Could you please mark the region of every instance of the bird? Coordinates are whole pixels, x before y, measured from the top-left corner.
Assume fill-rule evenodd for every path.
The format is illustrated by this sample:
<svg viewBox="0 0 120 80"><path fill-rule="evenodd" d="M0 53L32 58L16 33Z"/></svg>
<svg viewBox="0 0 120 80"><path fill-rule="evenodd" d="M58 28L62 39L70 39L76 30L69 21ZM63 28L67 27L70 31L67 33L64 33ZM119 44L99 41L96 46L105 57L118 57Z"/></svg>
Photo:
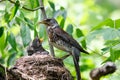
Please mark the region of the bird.
<svg viewBox="0 0 120 80"><path fill-rule="evenodd" d="M50 42L50 44L59 49L69 53L71 55L72 55L75 67L77 80L81 80L81 76L80 72L79 61L80 52L82 52L88 54L90 54L88 52L84 50L74 38L62 29L60 27L57 21L53 18L48 18L46 19L45 19L39 22L39 24L43 24L46 25L48 33L48 37Z"/></svg>
<svg viewBox="0 0 120 80"><path fill-rule="evenodd" d="M28 48L27 47L28 56L30 56L34 54L37 55L35 54L47 55L50 53L44 49L42 45L43 39L39 39L38 36L37 36L32 42Z"/></svg>

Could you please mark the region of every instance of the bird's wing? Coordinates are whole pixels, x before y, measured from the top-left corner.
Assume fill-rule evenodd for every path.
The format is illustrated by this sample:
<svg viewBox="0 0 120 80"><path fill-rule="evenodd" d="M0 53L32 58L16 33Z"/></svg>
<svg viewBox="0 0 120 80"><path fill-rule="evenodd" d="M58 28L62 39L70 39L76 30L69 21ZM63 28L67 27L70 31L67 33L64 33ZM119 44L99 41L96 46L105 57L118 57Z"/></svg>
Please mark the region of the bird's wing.
<svg viewBox="0 0 120 80"><path fill-rule="evenodd" d="M75 39L73 39L73 37L68 34L68 33L61 29L61 28L58 27L54 29L55 34L60 37L66 42L71 44L73 46L80 50L80 52L83 52L88 54L89 53L84 50L83 49Z"/></svg>

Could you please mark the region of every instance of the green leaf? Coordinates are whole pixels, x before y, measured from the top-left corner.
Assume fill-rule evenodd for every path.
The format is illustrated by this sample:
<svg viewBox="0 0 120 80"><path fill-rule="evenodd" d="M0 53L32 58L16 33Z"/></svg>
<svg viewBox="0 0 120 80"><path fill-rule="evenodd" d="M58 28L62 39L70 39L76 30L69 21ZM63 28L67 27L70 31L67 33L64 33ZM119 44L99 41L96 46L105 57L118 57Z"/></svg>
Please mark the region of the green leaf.
<svg viewBox="0 0 120 80"><path fill-rule="evenodd" d="M38 24L39 16L40 16L40 12L38 11L35 12L34 24Z"/></svg>
<svg viewBox="0 0 120 80"><path fill-rule="evenodd" d="M94 39L95 39L99 36L101 36L105 39L103 40L112 40L118 38L120 38L120 31L116 29L112 28L107 28L103 29L96 30L93 32L89 33L87 37L87 41L90 42Z"/></svg>
<svg viewBox="0 0 120 80"><path fill-rule="evenodd" d="M12 12L9 18L9 21L11 21L14 17L16 15L17 11L19 8L19 1L17 0L14 7L11 9L11 13Z"/></svg>
<svg viewBox="0 0 120 80"><path fill-rule="evenodd" d="M110 19L106 19L106 20L102 22L98 25L93 28L92 30L100 29L101 28L105 26L109 26L109 27L117 29L120 28L120 19L114 20Z"/></svg>
<svg viewBox="0 0 120 80"><path fill-rule="evenodd" d="M5 22L9 22L9 19L10 15L6 10L4 16Z"/></svg>
<svg viewBox="0 0 120 80"><path fill-rule="evenodd" d="M17 51L16 46L16 42L15 37L13 33L10 33L7 38L8 40L8 41L13 49Z"/></svg>
<svg viewBox="0 0 120 80"><path fill-rule="evenodd" d="M13 51L15 52L12 52L9 56L7 60L7 66L13 65L14 63L13 62L15 61L16 53L18 52Z"/></svg>
<svg viewBox="0 0 120 80"><path fill-rule="evenodd" d="M82 47L86 49L87 47L86 46L86 42L85 38L81 41Z"/></svg>
<svg viewBox="0 0 120 80"><path fill-rule="evenodd" d="M55 10L55 6L53 2L49 1L48 2L50 6L53 10L54 12Z"/></svg>
<svg viewBox="0 0 120 80"><path fill-rule="evenodd" d="M115 20L115 27L116 29L120 28L120 19L116 19L118 20Z"/></svg>
<svg viewBox="0 0 120 80"><path fill-rule="evenodd" d="M101 29L101 33L104 39L107 40L111 40L117 38L119 38L120 36L120 31L116 29L112 28L108 28L104 29Z"/></svg>
<svg viewBox="0 0 120 80"><path fill-rule="evenodd" d="M60 23L60 26L63 30L64 26L65 20L63 17Z"/></svg>
<svg viewBox="0 0 120 80"><path fill-rule="evenodd" d="M110 49L109 47L110 53L110 57L109 57L103 62L110 61L115 61L119 59L120 57L120 49L118 50L116 50L111 47Z"/></svg>
<svg viewBox="0 0 120 80"><path fill-rule="evenodd" d="M68 24L66 31L71 35L72 35L73 31L73 25L72 24Z"/></svg>
<svg viewBox="0 0 120 80"><path fill-rule="evenodd" d="M113 50L111 47L110 52L110 59L113 61L117 60L118 58L119 60L120 54L120 50Z"/></svg>
<svg viewBox="0 0 120 80"><path fill-rule="evenodd" d="M29 43L30 43L31 39L30 31L28 27L27 25L26 27L26 25L22 23L21 26L20 34L21 32L22 41L25 48Z"/></svg>
<svg viewBox="0 0 120 80"><path fill-rule="evenodd" d="M112 26L110 27L114 26L113 20L111 19L106 19L106 20L102 22L98 25L93 28L92 30L94 30L99 29L105 25L106 26Z"/></svg>
<svg viewBox="0 0 120 80"><path fill-rule="evenodd" d="M2 53L6 45L6 34L4 30L3 33L0 38L0 43L1 41L0 46L0 50Z"/></svg>
<svg viewBox="0 0 120 80"><path fill-rule="evenodd" d="M25 4L26 2L26 7L29 7L33 9L39 6L39 1L37 0L24 0L26 1Z"/></svg>
<svg viewBox="0 0 120 80"><path fill-rule="evenodd" d="M21 23L27 24L30 29L33 30L34 30L34 24L33 23L29 18L25 17L23 12L21 11L20 17L16 17L16 21L20 26L20 22Z"/></svg>
<svg viewBox="0 0 120 80"><path fill-rule="evenodd" d="M0 37L3 35L4 31L4 27L0 27Z"/></svg>
<svg viewBox="0 0 120 80"><path fill-rule="evenodd" d="M78 27L76 30L76 33L77 37L81 37L84 36L82 32Z"/></svg>
<svg viewBox="0 0 120 80"><path fill-rule="evenodd" d="M32 10L34 7L34 0L29 0Z"/></svg>
<svg viewBox="0 0 120 80"><path fill-rule="evenodd" d="M103 51L102 54L103 55L108 52L109 52L110 48L111 47L107 47L100 49Z"/></svg>
<svg viewBox="0 0 120 80"><path fill-rule="evenodd" d="M24 19L27 23L28 27L32 30L34 30L34 26L32 21L25 17L24 18Z"/></svg>
<svg viewBox="0 0 120 80"><path fill-rule="evenodd" d="M116 39L118 40L107 40L105 43L105 45L110 46L114 46L120 43L120 39Z"/></svg>
<svg viewBox="0 0 120 80"><path fill-rule="evenodd" d="M64 18L65 20L67 16L67 12L64 7L61 7L60 9L62 13L61 14Z"/></svg>
<svg viewBox="0 0 120 80"><path fill-rule="evenodd" d="M67 12L62 6L59 10L55 11L53 17L55 18L59 16L62 16L65 20L67 16Z"/></svg>

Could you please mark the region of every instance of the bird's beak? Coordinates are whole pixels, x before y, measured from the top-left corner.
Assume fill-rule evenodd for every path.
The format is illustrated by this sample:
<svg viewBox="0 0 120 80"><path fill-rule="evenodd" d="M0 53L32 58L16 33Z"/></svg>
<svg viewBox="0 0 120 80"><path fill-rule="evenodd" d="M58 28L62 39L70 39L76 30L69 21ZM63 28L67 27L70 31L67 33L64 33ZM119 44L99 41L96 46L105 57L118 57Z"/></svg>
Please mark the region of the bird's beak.
<svg viewBox="0 0 120 80"><path fill-rule="evenodd" d="M38 39L41 41L39 42L43 42L43 38Z"/></svg>
<svg viewBox="0 0 120 80"><path fill-rule="evenodd" d="M39 24L47 24L46 20L44 20L39 22L37 23Z"/></svg>

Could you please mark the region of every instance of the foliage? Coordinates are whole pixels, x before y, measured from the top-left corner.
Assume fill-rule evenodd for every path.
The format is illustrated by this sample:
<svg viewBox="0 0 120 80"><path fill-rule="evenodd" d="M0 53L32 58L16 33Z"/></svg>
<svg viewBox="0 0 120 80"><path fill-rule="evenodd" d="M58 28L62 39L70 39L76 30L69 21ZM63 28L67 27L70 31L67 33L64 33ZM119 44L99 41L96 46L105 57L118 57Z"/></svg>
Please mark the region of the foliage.
<svg viewBox="0 0 120 80"><path fill-rule="evenodd" d="M46 9L47 16L50 18L52 17L56 18L62 29L66 31L71 35L80 43L81 43L82 47L86 49L90 52L90 55L81 54L81 64L80 62L81 67L82 75L85 80L87 80L89 75L88 75L90 70L97 66L100 66L102 62L108 61L112 61L116 62L117 65L119 60L120 54L120 16L115 19L111 18L114 16L119 15L119 6L116 6L115 3L113 5L112 3L116 1L109 2L111 1L107 0L101 0L103 1L95 0L97 1L91 0L68 0L64 1L58 0L44 0ZM38 22L43 18L41 15L40 9L36 9L39 7L39 0L5 0L0 3L0 33L0 63L1 63L7 66L11 66L13 65L13 61L19 57L26 55L26 49L29 44L34 38L34 37L38 35L39 37L44 39L44 40L43 44L45 49L49 50L49 49L47 41L47 37L44 25L38 25ZM67 68L69 68L72 74L75 76L75 74L74 65L71 56L64 61ZM60 57L66 54L66 53L57 49L55 49L55 52L59 53L55 55L58 57ZM114 74L112 78L113 80L113 77L117 80L118 75L114 77ZM15 2L14 3L14 4L10 2L11 1ZM105 3L107 4L102 4ZM115 14L113 13L116 12ZM87 77L86 75L87 72ZM109 79L111 78L110 76Z"/></svg>

